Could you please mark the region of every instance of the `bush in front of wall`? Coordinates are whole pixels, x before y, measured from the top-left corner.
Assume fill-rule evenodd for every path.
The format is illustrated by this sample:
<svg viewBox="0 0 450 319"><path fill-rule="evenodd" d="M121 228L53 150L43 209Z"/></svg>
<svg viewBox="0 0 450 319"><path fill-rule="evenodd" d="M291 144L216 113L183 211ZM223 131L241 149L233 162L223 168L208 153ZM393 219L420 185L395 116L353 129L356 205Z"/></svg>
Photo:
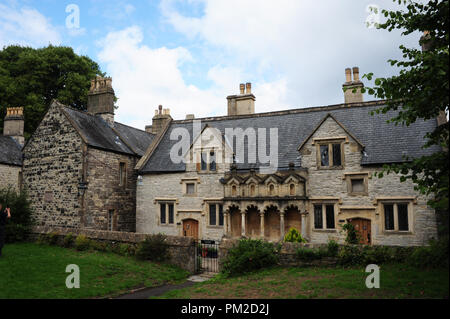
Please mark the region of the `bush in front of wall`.
<svg viewBox="0 0 450 319"><path fill-rule="evenodd" d="M233 276L264 268L270 267L276 265L278 262L279 258L276 247L271 243L260 240L246 239L242 239L233 247L229 250L226 258L223 263L222 272L225 276Z"/></svg>
<svg viewBox="0 0 450 319"><path fill-rule="evenodd" d="M64 237L63 242L63 246L67 248L69 248L73 246L75 241L75 236L71 233L69 233Z"/></svg>
<svg viewBox="0 0 450 319"><path fill-rule="evenodd" d="M432 240L429 242L429 246L419 247L415 248L411 255L407 258L407 262L411 265L416 267L425 268L433 268L448 267L449 263L449 237L444 237L439 240Z"/></svg>
<svg viewBox="0 0 450 319"><path fill-rule="evenodd" d="M84 251L89 249L90 247L91 241L84 235L78 235L75 241L75 246L76 250L80 251Z"/></svg>
<svg viewBox="0 0 450 319"><path fill-rule="evenodd" d="M49 233L47 237L48 241L48 244L51 245L56 245L58 244L59 234L58 232L51 232L53 233Z"/></svg>
<svg viewBox="0 0 450 319"><path fill-rule="evenodd" d="M285 235L284 240L284 242L293 242L306 243L306 241L301 235L298 231L298 230L294 228L290 228L289 232Z"/></svg>
<svg viewBox="0 0 450 319"><path fill-rule="evenodd" d="M327 252L329 257L335 257L337 256L339 251L339 247L338 243L334 240L330 240L327 245Z"/></svg>
<svg viewBox="0 0 450 319"><path fill-rule="evenodd" d="M162 234L158 234L156 235L149 235L143 242L139 243L136 252L136 257L141 260L162 261L167 260L169 252L169 247L166 241L166 236Z"/></svg>
<svg viewBox="0 0 450 319"><path fill-rule="evenodd" d="M340 250L338 254L338 263L342 265L359 265L363 263L365 259L362 247L358 245L344 245Z"/></svg>
<svg viewBox="0 0 450 319"><path fill-rule="evenodd" d="M353 224L349 223L347 223L342 226L342 227L346 234L345 242L350 245L354 245L359 244L360 240L358 233L355 228Z"/></svg>

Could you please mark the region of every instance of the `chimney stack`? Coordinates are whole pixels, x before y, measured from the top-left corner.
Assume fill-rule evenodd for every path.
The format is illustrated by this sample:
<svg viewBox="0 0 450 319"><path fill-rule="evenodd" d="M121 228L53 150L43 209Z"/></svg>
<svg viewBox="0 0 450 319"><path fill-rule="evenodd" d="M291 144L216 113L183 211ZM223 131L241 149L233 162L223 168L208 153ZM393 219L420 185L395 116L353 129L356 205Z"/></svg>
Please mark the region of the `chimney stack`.
<svg viewBox="0 0 450 319"><path fill-rule="evenodd" d="M170 115L170 109L163 109L163 105L159 105L158 110L155 110L155 115L152 120L151 133L156 134L157 134L162 131L167 121L171 121L172 117Z"/></svg>
<svg viewBox="0 0 450 319"><path fill-rule="evenodd" d="M4 120L4 124L3 135L5 136L9 136L13 138L22 146L24 145L24 122L23 107L10 107L12 108L7 108L7 112L6 116Z"/></svg>
<svg viewBox="0 0 450 319"><path fill-rule="evenodd" d="M359 103L363 102L363 95L360 89L364 88L364 84L360 81L359 74L359 67L353 67L353 69L347 68L345 71L346 81L343 85L345 101L345 104L354 103ZM353 93L353 91L355 88L357 92ZM353 80L352 77L352 71L353 73Z"/></svg>
<svg viewBox="0 0 450 319"><path fill-rule="evenodd" d="M227 97L228 103L228 116L242 115L249 114L255 114L255 102L256 98L252 93L252 86L250 82L245 84L240 84L239 88L240 88L240 95L232 95Z"/></svg>
<svg viewBox="0 0 450 319"><path fill-rule="evenodd" d="M102 117L110 126L114 127L114 103L115 95L114 91L112 87L112 80L109 76L105 78L98 76L95 79L91 80L91 86L88 95L88 104L87 109L88 113Z"/></svg>

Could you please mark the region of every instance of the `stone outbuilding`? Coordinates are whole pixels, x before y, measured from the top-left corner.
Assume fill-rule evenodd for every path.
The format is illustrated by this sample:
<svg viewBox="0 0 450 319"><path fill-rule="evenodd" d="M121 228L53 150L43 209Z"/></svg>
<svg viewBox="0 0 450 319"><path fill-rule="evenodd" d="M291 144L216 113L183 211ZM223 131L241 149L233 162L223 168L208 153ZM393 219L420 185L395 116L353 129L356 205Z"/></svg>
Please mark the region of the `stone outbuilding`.
<svg viewBox="0 0 450 319"><path fill-rule="evenodd" d="M54 101L36 130L24 147L23 174L23 183L27 190L34 210L34 218L38 226L66 227L135 232L136 225L135 212L137 176L134 167L154 139L155 135L114 121L114 92L111 78L98 77L92 81L88 97L87 113L73 109Z"/></svg>

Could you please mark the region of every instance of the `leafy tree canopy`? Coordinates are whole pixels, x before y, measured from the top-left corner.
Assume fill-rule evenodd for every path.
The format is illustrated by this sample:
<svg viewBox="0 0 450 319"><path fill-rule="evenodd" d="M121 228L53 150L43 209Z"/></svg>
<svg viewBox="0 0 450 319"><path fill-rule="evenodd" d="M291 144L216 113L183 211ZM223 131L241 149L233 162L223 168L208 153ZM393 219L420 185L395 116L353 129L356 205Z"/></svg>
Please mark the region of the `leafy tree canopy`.
<svg viewBox="0 0 450 319"><path fill-rule="evenodd" d="M88 57L76 55L71 47L50 46L38 49L13 45L0 50L0 134L3 129L3 120L6 114L6 107L12 107L23 106L25 119L25 138L29 137L36 129L49 107L52 100L56 99L62 103L77 109L85 110L87 106L87 96L91 80L97 75L104 76L100 69L99 65Z"/></svg>
<svg viewBox="0 0 450 319"><path fill-rule="evenodd" d="M449 113L449 34L449 1L430 0L426 3L421 3L409 0L397 0L401 9L397 11L382 10L382 14L388 19L377 27L389 31L396 29L402 30L402 35L407 35L418 31L425 35L420 40L423 50L400 46L403 56L403 60L387 60L391 65L400 68L399 74L388 78L376 78L374 87L366 89L369 95L382 99L386 99L386 106L379 109L375 113L385 113L392 110L398 110L398 114L389 121L396 124L409 125L419 120L430 120ZM378 174L381 178L384 172L388 174L392 172L401 173L401 181L412 180L417 190L426 195L432 194L435 198L428 203L436 209L448 210L449 172L448 166L449 126L448 121L425 136L426 141L425 148L435 145L442 146L442 151L429 156L411 159L402 164L385 165L383 172ZM370 80L373 76L373 72L362 76Z"/></svg>

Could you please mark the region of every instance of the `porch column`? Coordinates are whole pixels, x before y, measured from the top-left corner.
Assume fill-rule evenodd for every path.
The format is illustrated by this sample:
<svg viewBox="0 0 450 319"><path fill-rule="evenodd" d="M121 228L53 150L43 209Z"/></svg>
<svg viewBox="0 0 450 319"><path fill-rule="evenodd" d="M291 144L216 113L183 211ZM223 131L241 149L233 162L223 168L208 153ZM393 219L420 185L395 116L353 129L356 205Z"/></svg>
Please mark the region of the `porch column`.
<svg viewBox="0 0 450 319"><path fill-rule="evenodd" d="M230 215L226 212L224 212L224 232L226 236L229 234L228 221L228 215Z"/></svg>
<svg viewBox="0 0 450 319"><path fill-rule="evenodd" d="M284 240L285 225L284 220L284 212L280 212L280 234L281 240Z"/></svg>
<svg viewBox="0 0 450 319"><path fill-rule="evenodd" d="M306 236L306 224L307 220L306 217L306 213L302 213L301 216L301 235L304 239Z"/></svg>
<svg viewBox="0 0 450 319"><path fill-rule="evenodd" d="M246 233L246 216L245 211L243 212L241 212L241 236L244 237L245 237Z"/></svg>
<svg viewBox="0 0 450 319"><path fill-rule="evenodd" d="M260 212L260 236L262 240L264 237L265 232L264 217L264 212Z"/></svg>

